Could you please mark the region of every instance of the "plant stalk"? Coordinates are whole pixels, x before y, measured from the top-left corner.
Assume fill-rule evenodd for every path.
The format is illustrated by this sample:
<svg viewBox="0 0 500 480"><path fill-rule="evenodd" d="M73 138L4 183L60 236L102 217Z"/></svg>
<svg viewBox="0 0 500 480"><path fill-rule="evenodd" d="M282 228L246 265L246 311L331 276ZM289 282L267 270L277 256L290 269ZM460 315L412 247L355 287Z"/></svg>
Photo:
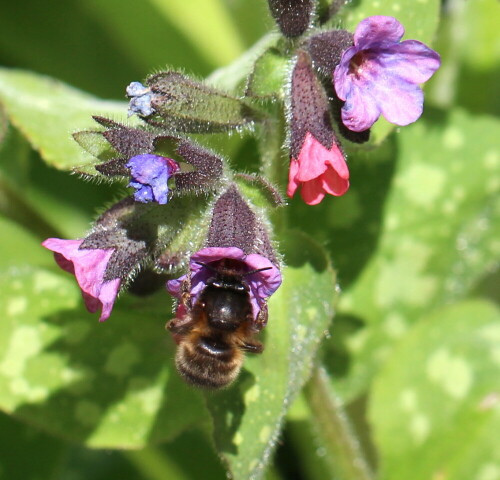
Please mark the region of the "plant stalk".
<svg viewBox="0 0 500 480"><path fill-rule="evenodd" d="M312 414L314 427L318 433L320 441L327 452L328 463L332 471L332 478L340 480L374 480L374 475L366 459L359 442L351 426L350 422L339 398L334 391L323 367L315 367L312 377L306 386L304 393Z"/></svg>

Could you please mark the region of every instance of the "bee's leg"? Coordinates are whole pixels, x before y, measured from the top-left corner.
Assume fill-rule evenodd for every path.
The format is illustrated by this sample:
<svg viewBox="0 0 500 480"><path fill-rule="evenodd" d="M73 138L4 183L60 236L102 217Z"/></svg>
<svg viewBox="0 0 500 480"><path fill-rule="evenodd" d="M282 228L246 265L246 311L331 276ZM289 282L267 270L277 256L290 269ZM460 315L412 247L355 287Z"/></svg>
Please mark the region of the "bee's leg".
<svg viewBox="0 0 500 480"><path fill-rule="evenodd" d="M263 352L264 348L263 344L259 342L255 341L256 342L245 342L241 345L240 346L241 350L246 351L244 352L258 354Z"/></svg>
<svg viewBox="0 0 500 480"><path fill-rule="evenodd" d="M190 331L194 324L192 317L189 315L182 315L184 316L177 317L171 320L167 323L165 328L175 334L185 334Z"/></svg>
<svg viewBox="0 0 500 480"><path fill-rule="evenodd" d="M191 299L191 295L190 291L191 289L190 274L188 274L187 278L182 282L181 286L180 295L180 299L181 305L184 305L186 309L190 311L192 307Z"/></svg>
<svg viewBox="0 0 500 480"><path fill-rule="evenodd" d="M176 317L168 322L167 323L165 328L176 334L185 334L190 330L193 324L192 316L190 315L191 309L190 280L189 277L181 283L180 300L176 310Z"/></svg>
<svg viewBox="0 0 500 480"><path fill-rule="evenodd" d="M268 309L267 304L264 304L261 309L254 323L254 328L258 331L259 331L266 326L268 319Z"/></svg>

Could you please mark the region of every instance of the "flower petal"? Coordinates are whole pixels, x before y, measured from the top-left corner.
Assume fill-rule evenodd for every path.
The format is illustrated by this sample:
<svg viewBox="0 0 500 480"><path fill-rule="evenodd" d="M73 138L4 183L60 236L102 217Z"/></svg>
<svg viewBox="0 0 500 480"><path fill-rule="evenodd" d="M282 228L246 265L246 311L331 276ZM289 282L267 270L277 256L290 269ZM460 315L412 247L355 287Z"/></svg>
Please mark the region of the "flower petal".
<svg viewBox="0 0 500 480"><path fill-rule="evenodd" d="M160 204L166 204L168 201L168 180L171 175L180 169L178 165L174 160L169 158L151 154L144 154L131 157L125 166L130 169L132 180L128 186L135 188L134 200L144 203L155 201Z"/></svg>
<svg viewBox="0 0 500 480"><path fill-rule="evenodd" d="M405 126L417 120L421 115L423 111L423 101L424 99L422 89L417 85L405 82L395 77L387 77L385 82L379 82L373 85L373 95L375 98L383 116L390 122L397 125Z"/></svg>
<svg viewBox="0 0 500 480"><path fill-rule="evenodd" d="M298 171L295 180L299 182L309 181L311 179L319 177L326 169L326 163L331 152L324 146L309 132L307 133L298 158Z"/></svg>
<svg viewBox="0 0 500 480"><path fill-rule="evenodd" d="M326 193L336 196L341 196L348 190L349 186L349 176L347 173L347 177L340 175L337 171L332 168L328 168L326 172L321 177L322 182L322 186Z"/></svg>
<svg viewBox="0 0 500 480"><path fill-rule="evenodd" d="M360 132L366 130L371 127L379 117L381 112L376 100L373 97L369 86L358 85L353 82L345 103L341 111L341 115L342 121L346 127L353 131Z"/></svg>
<svg viewBox="0 0 500 480"><path fill-rule="evenodd" d="M341 60L339 64L335 69L333 75L333 81L335 90L337 95L340 99L345 101L350 92L352 85L352 81L351 77L349 73L350 62L352 58L359 50L357 47L353 46L344 51L342 55Z"/></svg>
<svg viewBox="0 0 500 480"><path fill-rule="evenodd" d="M104 282L104 277L108 262L115 249L81 249L79 248L83 240L67 240L54 238L50 238L41 243L44 247L54 252L55 260L62 269L70 273L74 274L81 290L86 307L91 314L101 309L100 321L107 319L110 315L112 308L120 287L121 279L119 278Z"/></svg>
<svg viewBox="0 0 500 480"><path fill-rule="evenodd" d="M354 36L354 45L360 49L366 49L381 43L398 43L404 34L404 28L398 20L390 16L371 16L361 21L357 27Z"/></svg>
<svg viewBox="0 0 500 480"><path fill-rule="evenodd" d="M385 74L397 77L410 83L419 84L426 82L435 72L440 66L440 58L439 54L424 44L416 40L406 40L406 41L381 49L377 53L377 61Z"/></svg>
<svg viewBox="0 0 500 480"><path fill-rule="evenodd" d="M301 195L305 203L309 205L314 205L318 204L322 201L325 196L325 192L323 188L322 181L320 178L318 178L305 182L302 186L301 191Z"/></svg>

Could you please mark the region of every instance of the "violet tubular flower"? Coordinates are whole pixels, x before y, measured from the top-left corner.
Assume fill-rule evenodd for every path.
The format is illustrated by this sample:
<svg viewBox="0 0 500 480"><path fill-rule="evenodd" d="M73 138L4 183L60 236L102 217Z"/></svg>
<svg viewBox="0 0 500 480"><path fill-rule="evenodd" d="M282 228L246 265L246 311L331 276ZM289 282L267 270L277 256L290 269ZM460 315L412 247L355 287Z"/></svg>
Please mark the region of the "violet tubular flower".
<svg viewBox="0 0 500 480"><path fill-rule="evenodd" d="M120 287L121 279L116 278L106 281L105 274L108 263L114 251L113 249L79 249L84 240L67 240L55 238L50 238L41 243L44 247L54 252L54 257L59 267L75 276L80 288L87 309L91 314L101 310L99 321L103 321L109 318Z"/></svg>
<svg viewBox="0 0 500 480"><path fill-rule="evenodd" d="M155 202L162 205L168 203L168 191L169 193L168 181L171 176L179 170L179 165L173 160L169 158L151 154L144 154L132 157L125 166L130 170L132 179L128 186L135 188L134 199L138 202L144 203Z"/></svg>
<svg viewBox="0 0 500 480"><path fill-rule="evenodd" d="M345 102L341 113L342 121L350 130L358 132L366 130L382 115L390 122L402 126L410 124L419 118L423 110L423 93L419 85L428 80L440 66L440 57L438 53L416 40L400 41L404 33L404 28L395 18L387 16L372 16L363 20L358 24L354 37L354 45L345 50L340 61L334 72L334 87L339 98Z"/></svg>
<svg viewBox="0 0 500 480"><path fill-rule="evenodd" d="M190 261L190 288L191 301L194 305L198 298L220 263L231 261L233 268L242 274L249 289L249 293L254 319L257 320L261 310L266 305L266 301L278 288L281 284L281 273L277 266L261 254L245 254L242 249L235 247L206 247L192 255ZM187 274L177 279L167 281L167 291L176 298L181 299L181 285L186 280ZM251 274L247 272L256 272Z"/></svg>

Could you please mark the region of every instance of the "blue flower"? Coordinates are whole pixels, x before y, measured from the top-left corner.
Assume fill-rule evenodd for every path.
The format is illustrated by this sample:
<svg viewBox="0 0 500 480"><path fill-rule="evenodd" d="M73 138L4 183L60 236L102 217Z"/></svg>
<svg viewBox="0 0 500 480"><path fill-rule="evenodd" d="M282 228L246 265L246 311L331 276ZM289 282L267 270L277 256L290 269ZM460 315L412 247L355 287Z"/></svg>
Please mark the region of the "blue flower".
<svg viewBox="0 0 500 480"><path fill-rule="evenodd" d="M143 116L149 116L153 114L155 110L151 105L153 94L150 89L139 82L132 82L127 86L126 91L127 95L130 99L128 111L129 116L136 114Z"/></svg>
<svg viewBox="0 0 500 480"><path fill-rule="evenodd" d="M169 158L151 154L143 154L132 157L125 166L130 170L132 179L128 186L132 187L136 189L134 196L135 200L142 203L156 202L160 204L166 204L168 201L168 179L179 170L179 165L174 160Z"/></svg>

